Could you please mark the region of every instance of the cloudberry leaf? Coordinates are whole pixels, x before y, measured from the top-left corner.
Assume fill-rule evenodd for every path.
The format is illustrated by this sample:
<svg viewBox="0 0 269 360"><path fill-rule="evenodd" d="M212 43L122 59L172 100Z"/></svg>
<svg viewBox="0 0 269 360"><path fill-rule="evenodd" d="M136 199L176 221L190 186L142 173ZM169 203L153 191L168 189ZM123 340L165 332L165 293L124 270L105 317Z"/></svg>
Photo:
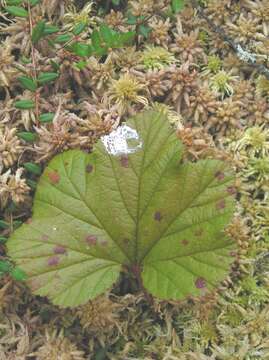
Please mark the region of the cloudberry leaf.
<svg viewBox="0 0 269 360"><path fill-rule="evenodd" d="M27 282L36 294L49 297L54 303L63 306L75 306L84 303L109 289L118 278L123 266L140 270L144 287L155 296L168 299L182 299L189 295L200 296L213 289L228 274L235 248L234 241L227 237L224 231L232 216L234 207L234 192L229 191L233 186L234 178L224 162L216 160L202 160L195 163L184 162L181 158L182 146L163 113L148 111L129 120L126 125L137 132L141 146L137 146L134 152L115 154L100 140L90 154L77 150L71 150L56 156L48 165L40 179L35 196L32 219L13 233L7 243L9 255L27 275Z"/></svg>

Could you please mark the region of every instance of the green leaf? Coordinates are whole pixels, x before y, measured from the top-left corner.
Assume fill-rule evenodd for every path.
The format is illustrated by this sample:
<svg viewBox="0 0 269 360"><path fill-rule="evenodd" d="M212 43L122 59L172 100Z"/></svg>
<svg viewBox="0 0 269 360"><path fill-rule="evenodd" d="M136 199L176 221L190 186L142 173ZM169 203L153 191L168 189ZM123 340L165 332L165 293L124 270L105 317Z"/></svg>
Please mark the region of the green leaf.
<svg viewBox="0 0 269 360"><path fill-rule="evenodd" d="M30 5L33 6L34 6L40 3L40 0L29 0Z"/></svg>
<svg viewBox="0 0 269 360"><path fill-rule="evenodd" d="M33 29L32 36L31 38L34 45L35 44L44 36L45 25L45 22L43 21L39 21Z"/></svg>
<svg viewBox="0 0 269 360"><path fill-rule="evenodd" d="M118 6L120 4L120 0L112 0L112 4L116 6Z"/></svg>
<svg viewBox="0 0 269 360"><path fill-rule="evenodd" d="M14 103L14 106L18 109L31 109L35 107L35 105L34 101L30 100L19 100Z"/></svg>
<svg viewBox="0 0 269 360"><path fill-rule="evenodd" d="M225 278L233 261L235 242L226 236L224 229L231 219L234 209L234 176L221 160L202 160L195 163L181 161L182 145L171 128L165 114L149 111L128 121L127 126L137 132L139 139L128 139L129 153L110 154L100 139L90 155L78 150L71 150L58 155L50 162L41 177L35 194L32 221L23 225L13 233L7 243L9 256L28 274L28 284L36 294L49 297L54 303L63 306L76 306L87 302L110 288L119 276L122 267L140 270L145 288L156 297L179 300L189 295L200 296L213 289Z"/></svg>
<svg viewBox="0 0 269 360"><path fill-rule="evenodd" d="M147 39L149 35L152 30L150 27L145 25L141 24L138 29L139 34L140 34L146 38Z"/></svg>
<svg viewBox="0 0 269 360"><path fill-rule="evenodd" d="M23 0L7 0L6 3L8 5L16 5L14 6L18 5L21 5L23 2Z"/></svg>
<svg viewBox="0 0 269 360"><path fill-rule="evenodd" d="M25 272L21 269L17 267L16 267L12 269L10 273L13 278L17 281L25 281L27 278L27 276Z"/></svg>
<svg viewBox="0 0 269 360"><path fill-rule="evenodd" d="M27 142L34 142L36 140L37 136L35 133L29 132L21 132L17 133L18 137L22 139Z"/></svg>
<svg viewBox="0 0 269 360"><path fill-rule="evenodd" d="M77 36L82 33L85 29L87 25L88 24L83 22L78 24L74 27L73 32L73 34Z"/></svg>
<svg viewBox="0 0 269 360"><path fill-rule="evenodd" d="M36 189L37 185L36 181L29 179L27 179L26 182L29 187L34 190Z"/></svg>
<svg viewBox="0 0 269 360"><path fill-rule="evenodd" d="M106 25L102 24L100 28L100 34L103 40L108 46L112 46L113 40L113 33L110 28Z"/></svg>
<svg viewBox="0 0 269 360"><path fill-rule="evenodd" d="M25 162L27 163L23 163L25 164L23 165L26 170L36 175L40 175L41 173L41 169L40 165L35 164L30 162Z"/></svg>
<svg viewBox="0 0 269 360"><path fill-rule="evenodd" d="M6 237L2 236L0 236L0 243L2 244L6 243L7 239Z"/></svg>
<svg viewBox="0 0 269 360"><path fill-rule="evenodd" d="M18 78L18 79L23 87L26 89L31 90L29 91L35 92L36 88L37 90L37 85L34 79L26 76L22 76Z"/></svg>
<svg viewBox="0 0 269 360"><path fill-rule="evenodd" d="M172 0L172 9L174 13L177 13L181 11L181 9L182 11L185 5L185 0Z"/></svg>
<svg viewBox="0 0 269 360"><path fill-rule="evenodd" d="M58 26L53 25L49 24L45 24L44 35L48 35L59 32L60 30Z"/></svg>
<svg viewBox="0 0 269 360"><path fill-rule="evenodd" d="M70 34L64 34L57 36L54 40L54 42L59 43L65 43L72 39L73 36Z"/></svg>
<svg viewBox="0 0 269 360"><path fill-rule="evenodd" d="M40 73L37 79L38 83L42 85L43 85L52 81L56 80L59 76L59 74L55 72L49 72L43 73L45 72L41 73Z"/></svg>
<svg viewBox="0 0 269 360"><path fill-rule="evenodd" d="M52 122L53 119L55 115L55 113L44 113L40 115L39 119L41 123L45 123Z"/></svg>
<svg viewBox="0 0 269 360"><path fill-rule="evenodd" d="M28 11L23 8L24 7L14 6L8 6L4 8L6 9L5 10L10 14L14 16L20 17L24 17L27 18L28 16Z"/></svg>
<svg viewBox="0 0 269 360"><path fill-rule="evenodd" d="M92 47L88 44L87 44L80 42L74 42L74 43L70 45L69 50L78 56L82 57L86 57L91 56L93 52Z"/></svg>

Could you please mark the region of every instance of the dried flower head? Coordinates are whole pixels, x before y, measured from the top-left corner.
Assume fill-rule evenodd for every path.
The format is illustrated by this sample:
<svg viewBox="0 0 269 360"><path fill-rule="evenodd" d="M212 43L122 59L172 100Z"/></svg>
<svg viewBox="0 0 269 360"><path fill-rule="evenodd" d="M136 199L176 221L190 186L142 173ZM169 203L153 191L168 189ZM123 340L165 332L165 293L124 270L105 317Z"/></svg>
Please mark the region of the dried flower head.
<svg viewBox="0 0 269 360"><path fill-rule="evenodd" d="M256 92L258 96L264 96L268 97L269 95L269 81L265 76L261 75L256 79Z"/></svg>
<svg viewBox="0 0 269 360"><path fill-rule="evenodd" d="M119 304L113 302L105 295L99 297L92 301L90 301L86 304L79 307L76 313L78 316L83 327L88 329L91 332L96 335L107 332L111 331L112 328L116 328L119 326L116 311L119 307Z"/></svg>
<svg viewBox="0 0 269 360"><path fill-rule="evenodd" d="M45 341L43 345L36 351L37 360L85 360L84 353L77 349L76 345L71 342L68 338L64 337L62 332L57 335L56 329L51 335L47 330L45 336Z"/></svg>
<svg viewBox="0 0 269 360"><path fill-rule="evenodd" d="M268 156L269 146L269 129L264 129L264 126L255 126L247 129L246 130L242 135L242 136L237 142L236 146L236 150L241 151L239 150L243 149L247 150L248 155L254 155L258 153L262 155L263 156Z"/></svg>
<svg viewBox="0 0 269 360"><path fill-rule="evenodd" d="M22 168L17 169L15 175L12 174L10 169L6 172L1 175L1 167L0 169L0 208L3 209L6 205L9 200L11 200L17 204L23 202L27 197L30 190L29 186L26 184L26 180L22 178L22 176L24 169Z"/></svg>
<svg viewBox="0 0 269 360"><path fill-rule="evenodd" d="M220 71L222 66L222 62L218 55L213 55L209 56L208 55L207 63L203 68L202 76L207 76L211 74L215 74L219 72Z"/></svg>
<svg viewBox="0 0 269 360"><path fill-rule="evenodd" d="M190 96L198 86L197 79L197 71L191 67L189 62L185 62L178 68L175 67L171 69L171 76L172 90L169 96L169 100L171 99L174 104L175 104L177 112L181 112L184 104L189 107L190 105Z"/></svg>
<svg viewBox="0 0 269 360"><path fill-rule="evenodd" d="M144 106L148 104L147 97L143 96L146 92L146 86L138 80L138 78L128 73L121 76L118 80L112 80L107 92L108 100L109 104L115 105L120 115L127 113L132 105L137 104Z"/></svg>
<svg viewBox="0 0 269 360"><path fill-rule="evenodd" d="M14 128L9 129L8 127L4 127L4 129L0 129L0 165L2 164L3 166L7 168L12 166L16 161L23 150L22 146L18 137L16 136L17 130L18 129Z"/></svg>
<svg viewBox="0 0 269 360"><path fill-rule="evenodd" d="M80 24L84 24L88 26L95 24L95 19L92 15L93 11L93 7L94 3L90 1L91 2L87 2L85 6L78 12L75 6L76 5L70 5L63 17L64 28L69 31L73 31L74 27Z"/></svg>
<svg viewBox="0 0 269 360"><path fill-rule="evenodd" d="M175 36L175 41L171 44L170 48L172 52L178 54L182 62L188 61L193 64L199 60L203 60L206 64L207 59L203 49L201 41L199 39L199 30L192 31L188 34L184 34L180 28Z"/></svg>
<svg viewBox="0 0 269 360"><path fill-rule="evenodd" d="M221 70L215 75L211 78L210 79L210 87L215 93L219 95L223 98L227 95L227 96L231 96L232 95L234 90L233 89L232 83L233 83L238 80L238 76L234 76L227 72L223 70Z"/></svg>
<svg viewBox="0 0 269 360"><path fill-rule="evenodd" d="M5 40L5 41L1 42L0 63L0 86L4 86L8 87L11 83L14 78L14 77L18 72L12 65L14 62L14 57L11 52L13 47L13 45L10 37Z"/></svg>
<svg viewBox="0 0 269 360"><path fill-rule="evenodd" d="M164 47L146 46L144 51L142 52L141 57L141 64L142 62L144 68L152 70L156 69L160 69L159 70L172 64L175 64L176 62L174 55L164 48L162 48Z"/></svg>
<svg viewBox="0 0 269 360"><path fill-rule="evenodd" d="M141 79L141 82L144 82L147 87L149 92L152 97L159 97L163 96L168 93L172 86L170 78L170 73L169 69L163 69L159 70L155 69L157 70L150 70L145 73L143 72L135 71L131 72L133 73Z"/></svg>
<svg viewBox="0 0 269 360"><path fill-rule="evenodd" d="M155 44L166 48L171 40L170 38L169 31L171 27L170 18L168 17L165 21L156 17L154 17L149 21L149 25L151 29L151 31L149 37L150 41Z"/></svg>
<svg viewBox="0 0 269 360"><path fill-rule="evenodd" d="M80 143L79 137L72 134L72 131L78 119L78 118L75 114L65 111L61 112L60 106L53 120L52 124L46 126L35 127L36 132L39 136L39 139L37 143L34 147L36 151L40 156L40 161L50 158L57 153L68 149L74 146L73 144L74 140L76 145Z"/></svg>

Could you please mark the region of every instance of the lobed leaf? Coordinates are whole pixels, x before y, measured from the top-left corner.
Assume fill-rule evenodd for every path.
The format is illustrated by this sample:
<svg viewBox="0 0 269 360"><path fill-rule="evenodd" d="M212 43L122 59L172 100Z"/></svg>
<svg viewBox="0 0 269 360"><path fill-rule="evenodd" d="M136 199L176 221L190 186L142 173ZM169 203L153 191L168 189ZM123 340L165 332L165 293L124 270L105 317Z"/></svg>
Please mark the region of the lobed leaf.
<svg viewBox="0 0 269 360"><path fill-rule="evenodd" d="M226 164L217 160L205 160L194 163L183 163L181 159L182 145L169 125L166 117L161 113L149 111L128 121L126 125L136 130L142 145L134 153L113 155L107 149L100 139L90 155L78 150L70 150L55 157L46 168L39 182L34 201L33 218L14 232L8 242L9 254L27 275L27 282L36 294L47 296L56 304L63 306L75 306L84 303L109 289L118 278L122 267L133 268L140 268L145 288L152 294L161 298L178 300L190 295L200 296L209 291L225 278L233 259L235 243L224 234L224 228L230 221L234 207L234 178Z"/></svg>

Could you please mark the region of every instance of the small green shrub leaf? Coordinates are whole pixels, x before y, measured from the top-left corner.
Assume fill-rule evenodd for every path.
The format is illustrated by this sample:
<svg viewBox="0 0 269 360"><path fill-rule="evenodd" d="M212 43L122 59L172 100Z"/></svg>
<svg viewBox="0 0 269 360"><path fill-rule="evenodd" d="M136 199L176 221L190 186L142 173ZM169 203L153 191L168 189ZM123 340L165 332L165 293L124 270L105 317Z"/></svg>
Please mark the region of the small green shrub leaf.
<svg viewBox="0 0 269 360"><path fill-rule="evenodd" d="M36 175L40 175L41 173L41 169L40 165L35 164L30 162L25 162L27 163L23 163L25 164L23 165L26 170Z"/></svg>
<svg viewBox="0 0 269 360"><path fill-rule="evenodd" d="M20 17L24 17L27 18L28 16L28 11L23 8L24 7L14 6L8 6L4 8L6 9L5 10L10 14L14 16Z"/></svg>
<svg viewBox="0 0 269 360"><path fill-rule="evenodd" d="M181 9L182 11L185 5L185 0L172 0L172 9L174 13L177 13L181 11Z"/></svg>
<svg viewBox="0 0 269 360"><path fill-rule="evenodd" d="M59 74L55 72L47 72L45 73L40 73L37 79L38 83L42 85L43 85L52 81L56 80L58 78Z"/></svg>
<svg viewBox="0 0 269 360"><path fill-rule="evenodd" d="M31 109L35 107L35 105L34 101L30 100L19 100L15 102L14 105L17 109Z"/></svg>
<svg viewBox="0 0 269 360"><path fill-rule="evenodd" d="M7 0L6 3L8 5L16 5L14 6L21 5L23 2L23 0Z"/></svg>
<svg viewBox="0 0 269 360"><path fill-rule="evenodd" d="M77 36L82 33L85 29L87 25L87 23L82 22L78 24L74 27L73 32L73 34Z"/></svg>
<svg viewBox="0 0 269 360"><path fill-rule="evenodd" d="M29 91L35 92L36 88L37 90L37 85L34 79L26 76L22 76L18 78L18 79L23 87L26 89L31 90Z"/></svg>
<svg viewBox="0 0 269 360"><path fill-rule="evenodd" d="M234 208L234 176L224 162L216 160L203 160L193 163L181 160L182 145L171 128L165 115L152 111L148 111L129 120L126 125L139 135L139 140L127 141L126 146L136 147L136 151L114 155L100 140L90 154L77 150L71 150L58 155L50 162L40 179L35 196L32 219L13 233L7 243L9 255L28 276L28 283L36 294L47 296L56 304L63 306L76 306L84 303L109 289L118 278L122 267L140 269L144 287L155 296L166 299L182 299L189 295L200 296L213 289L227 275L234 256L235 242L226 236L224 229L231 219Z"/></svg>
<svg viewBox="0 0 269 360"><path fill-rule="evenodd" d="M41 123L53 122L52 121L55 115L55 113L44 113L40 115L39 119Z"/></svg>
<svg viewBox="0 0 269 360"><path fill-rule="evenodd" d="M55 38L54 42L59 43L63 43L67 42L71 40L73 36L70 34L61 34L63 35L59 35Z"/></svg>
<svg viewBox="0 0 269 360"><path fill-rule="evenodd" d="M44 35L48 35L53 34L59 32L59 30L60 30L58 26L49 24L46 24L45 27L44 31Z"/></svg>
<svg viewBox="0 0 269 360"><path fill-rule="evenodd" d="M18 137L27 142L34 142L36 140L37 136L35 133L29 132L20 132L16 134L18 135Z"/></svg>
<svg viewBox="0 0 269 360"><path fill-rule="evenodd" d="M45 26L45 22L43 21L39 21L35 26L33 29L32 36L32 40L33 44L36 44L44 35Z"/></svg>

